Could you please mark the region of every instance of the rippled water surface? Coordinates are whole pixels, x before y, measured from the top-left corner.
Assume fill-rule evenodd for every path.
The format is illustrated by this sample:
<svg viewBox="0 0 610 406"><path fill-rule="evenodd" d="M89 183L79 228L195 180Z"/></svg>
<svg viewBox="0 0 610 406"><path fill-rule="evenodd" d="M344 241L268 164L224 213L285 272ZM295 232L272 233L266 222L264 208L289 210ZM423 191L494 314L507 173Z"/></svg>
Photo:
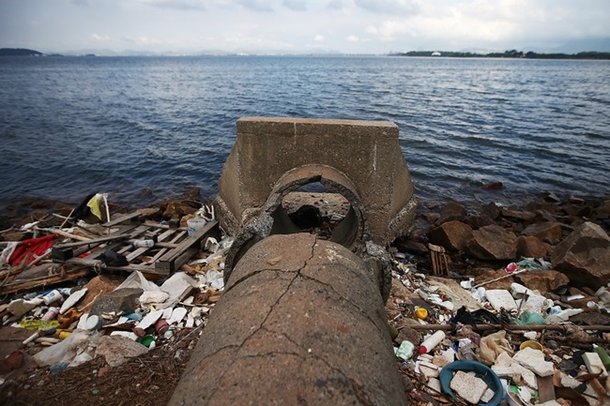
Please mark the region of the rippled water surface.
<svg viewBox="0 0 610 406"><path fill-rule="evenodd" d="M89 193L106 190L117 203L140 204L179 193L189 186L201 186L205 195L214 196L223 163L235 139L235 122L241 116L252 115L393 120L400 128L400 142L420 198L509 199L545 190L591 195L610 194L610 61L560 61L376 57L187 57L174 58L28 57L0 59L0 207L25 196L77 201ZM484 195L480 185L489 181L503 181L504 189L494 195ZM144 199L138 192L151 187L153 195Z"/></svg>

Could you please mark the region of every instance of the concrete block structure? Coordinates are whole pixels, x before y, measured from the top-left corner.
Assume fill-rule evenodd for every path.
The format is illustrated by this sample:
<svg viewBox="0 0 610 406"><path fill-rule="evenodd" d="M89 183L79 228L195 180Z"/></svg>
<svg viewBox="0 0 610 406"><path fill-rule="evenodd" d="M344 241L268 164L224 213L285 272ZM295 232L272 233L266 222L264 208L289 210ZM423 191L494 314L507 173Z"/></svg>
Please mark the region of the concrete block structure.
<svg viewBox="0 0 610 406"><path fill-rule="evenodd" d="M398 141L398 127L393 123L386 121L376 121L245 117L238 120L236 142L225 164L219 183L219 192L215 205L221 225L227 232L236 235L250 222L265 215L273 216L275 223L280 217L276 212L286 194L308 183L321 182L329 191L340 193L350 201L352 208L348 216L350 220L334 241L350 248L356 241L369 240L384 246L398 236L409 234L414 219L416 203L413 194L413 184Z"/></svg>

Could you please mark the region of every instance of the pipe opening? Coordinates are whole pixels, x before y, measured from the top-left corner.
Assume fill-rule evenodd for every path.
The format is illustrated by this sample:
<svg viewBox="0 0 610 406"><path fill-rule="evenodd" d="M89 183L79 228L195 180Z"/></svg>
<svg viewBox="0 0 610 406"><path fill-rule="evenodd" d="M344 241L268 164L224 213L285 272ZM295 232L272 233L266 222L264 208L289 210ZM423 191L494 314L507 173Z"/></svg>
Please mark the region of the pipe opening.
<svg viewBox="0 0 610 406"><path fill-rule="evenodd" d="M321 177L313 177L296 182L281 192L275 208L270 212L273 219L273 226L270 234L288 234L304 232L316 234L319 238L332 241L344 246L349 247L361 236L363 227L361 209L353 206L354 195L347 196L341 192L345 188L338 188L332 183Z"/></svg>

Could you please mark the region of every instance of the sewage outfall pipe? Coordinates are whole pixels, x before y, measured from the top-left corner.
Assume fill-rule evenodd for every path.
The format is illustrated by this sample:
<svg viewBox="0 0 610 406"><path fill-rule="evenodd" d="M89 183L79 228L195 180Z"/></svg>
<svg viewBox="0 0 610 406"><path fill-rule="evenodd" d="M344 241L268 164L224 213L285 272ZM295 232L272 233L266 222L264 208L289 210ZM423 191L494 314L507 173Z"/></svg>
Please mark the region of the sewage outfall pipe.
<svg viewBox="0 0 610 406"><path fill-rule="evenodd" d="M234 268L221 299L213 311L171 400L169 405L337 405L352 404L375 405L400 405L405 403L404 387L398 372L386 323L383 303L375 276L360 258L340 245L318 238L314 235L302 234L273 235L259 242L247 251Z"/></svg>

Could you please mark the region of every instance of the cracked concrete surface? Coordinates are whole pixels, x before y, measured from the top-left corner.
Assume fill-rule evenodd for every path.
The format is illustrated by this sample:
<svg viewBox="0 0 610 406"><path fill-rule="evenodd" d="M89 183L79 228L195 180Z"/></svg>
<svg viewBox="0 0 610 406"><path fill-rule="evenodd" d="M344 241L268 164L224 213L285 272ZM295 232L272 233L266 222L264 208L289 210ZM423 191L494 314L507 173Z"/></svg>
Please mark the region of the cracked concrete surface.
<svg viewBox="0 0 610 406"><path fill-rule="evenodd" d="M227 404L296 405L344 404L391 405L405 404L404 389L397 370L386 322L382 299L377 286L362 260L343 247L309 234L273 235L252 247L236 266L221 299L215 308L170 403L174 405L195 404L223 405Z"/></svg>

